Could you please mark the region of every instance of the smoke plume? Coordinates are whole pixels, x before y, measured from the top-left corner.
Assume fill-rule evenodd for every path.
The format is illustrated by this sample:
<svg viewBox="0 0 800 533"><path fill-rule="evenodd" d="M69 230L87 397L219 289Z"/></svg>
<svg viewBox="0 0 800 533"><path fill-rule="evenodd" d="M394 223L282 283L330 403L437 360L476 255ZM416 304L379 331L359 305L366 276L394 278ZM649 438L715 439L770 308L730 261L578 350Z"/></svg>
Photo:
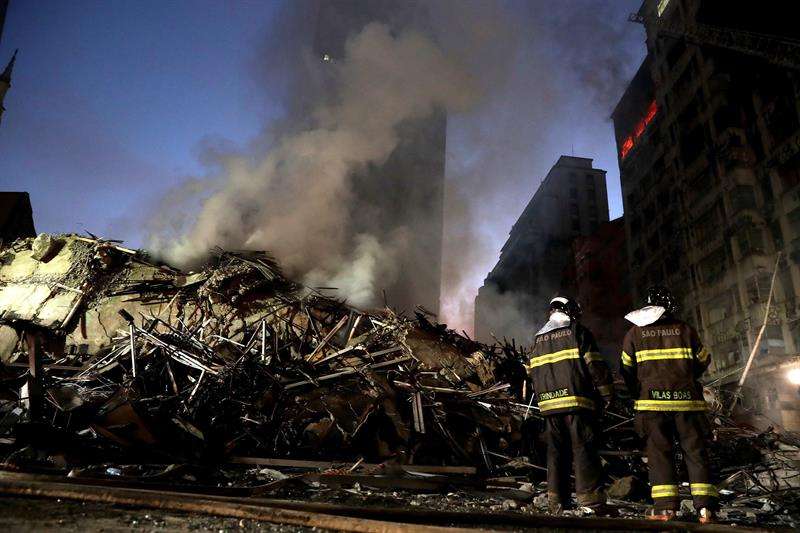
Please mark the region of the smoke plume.
<svg viewBox="0 0 800 533"><path fill-rule="evenodd" d="M245 155L229 155L220 159L221 173L212 179L213 193L202 201L199 212L189 228L178 228L179 236L155 233L150 245L167 260L180 265L199 264L213 247L270 250L290 273L311 283L337 286L356 305L376 304L379 284L388 284L395 272L396 258L401 255L410 237L400 228L388 235L354 234L350 222L350 205L360 200L350 178L354 171L385 162L399 142L398 126L404 121L422 118L441 107L453 113L468 109L480 94L467 70L445 54L431 39L413 30L394 36L386 25L372 23L346 42L344 59L321 66L330 70L332 94L323 96L308 114L309 128L281 136L265 155L255 160Z"/></svg>
<svg viewBox="0 0 800 533"><path fill-rule="evenodd" d="M405 20L402 31L378 22L369 24L348 40L343 55L326 64L311 49L315 1L295 0L285 4L253 60L252 75L272 101L280 100L285 114L266 118L263 135L241 150L226 148L205 151L210 174L170 193L161 210L157 227L152 227L150 244L168 260L185 266L199 263L213 246L270 250L292 275L311 285L334 286L355 305L383 304L382 291L408 265L408 246L419 236L402 225L374 232L362 223L381 207L371 204L352 175L381 165L403 139L401 126L441 108L448 112L441 308L440 317L454 328L472 333L474 296L495 262L510 229L548 170L561 153L595 157L595 165L615 176L616 160L609 109L638 65L630 50L641 50L641 29L625 20L628 12L638 9L639 0L575 0L570 2L469 0L422 2L407 0L394 2L399 9L413 5L417 19ZM528 318L517 303L523 295L507 294L497 312L507 314L507 322L520 331ZM392 8L392 0L371 0L365 4ZM424 258L413 257L410 267L426 269ZM610 182L609 194L617 194L618 186Z"/></svg>

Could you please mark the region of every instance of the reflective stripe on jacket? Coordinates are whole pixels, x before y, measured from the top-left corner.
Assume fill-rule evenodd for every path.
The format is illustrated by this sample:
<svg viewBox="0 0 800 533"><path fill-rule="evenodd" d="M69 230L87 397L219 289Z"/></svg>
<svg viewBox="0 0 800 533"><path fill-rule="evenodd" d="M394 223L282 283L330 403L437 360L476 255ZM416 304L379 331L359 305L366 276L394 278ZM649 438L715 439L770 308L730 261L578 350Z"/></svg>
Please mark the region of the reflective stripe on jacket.
<svg viewBox="0 0 800 533"><path fill-rule="evenodd" d="M533 386L541 413L546 415L570 412L580 409L595 409L598 396L610 396L613 391L613 383L611 374L597 347L595 340L589 330L579 324L559 328L537 336L528 368L533 382Z"/></svg>
<svg viewBox="0 0 800 533"><path fill-rule="evenodd" d="M702 345L695 330L686 323L671 317L665 317L652 324L644 327L634 326L627 333L624 340L620 363L620 371L632 395L636 398L635 409L639 411L705 411L707 407L698 379L711 363L710 354Z"/></svg>

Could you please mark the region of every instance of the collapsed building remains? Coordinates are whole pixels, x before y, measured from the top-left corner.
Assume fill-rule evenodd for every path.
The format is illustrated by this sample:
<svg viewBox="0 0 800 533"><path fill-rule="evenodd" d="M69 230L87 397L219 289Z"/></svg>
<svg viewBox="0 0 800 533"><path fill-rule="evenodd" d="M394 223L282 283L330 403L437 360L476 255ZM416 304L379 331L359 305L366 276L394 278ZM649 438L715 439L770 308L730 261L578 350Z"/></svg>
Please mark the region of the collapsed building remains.
<svg viewBox="0 0 800 533"><path fill-rule="evenodd" d="M342 487L364 498L399 498L416 506L414 492L456 491L462 505L541 508L546 502L540 418L522 369L525 352L512 345L484 345L452 332L420 311L413 319L387 309L365 312L285 278L267 253L220 251L198 272L181 272L115 242L90 237L42 234L15 242L0 253L0 452L6 469L43 469L94 480L118 477L143 483L195 483L241 487L255 494L278 493L292 497L308 492L332 499ZM798 442L794 435L739 425L723 414L710 391L719 445L714 450L728 520L744 523L797 524ZM633 428L630 408L620 402L597 418L606 442L602 455L613 484L609 493L623 515L638 516L647 503L646 468Z"/></svg>
<svg viewBox="0 0 800 533"><path fill-rule="evenodd" d="M35 418L77 435L88 429L138 453L152 451L185 460L260 452L288 456L326 454L350 459L360 454L374 461L400 455L405 462L473 463L492 449L503 451L511 445L506 436L516 433L509 412L509 388L522 380L514 351L486 347L434 325L422 314L411 320L387 310L368 314L285 279L266 254L220 252L206 270L189 274L149 262L132 250L92 238L44 235L20 241L4 252L0 275L0 311L3 363L27 368L22 351L46 365L38 383L20 376L8 378L27 390L20 396Z"/></svg>

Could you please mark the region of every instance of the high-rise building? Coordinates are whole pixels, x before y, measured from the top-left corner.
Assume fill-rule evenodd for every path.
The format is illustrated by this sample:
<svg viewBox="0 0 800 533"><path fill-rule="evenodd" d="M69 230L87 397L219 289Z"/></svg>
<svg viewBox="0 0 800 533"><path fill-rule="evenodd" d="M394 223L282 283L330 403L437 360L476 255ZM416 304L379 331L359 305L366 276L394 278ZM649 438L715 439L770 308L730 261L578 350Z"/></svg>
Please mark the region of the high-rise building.
<svg viewBox="0 0 800 533"><path fill-rule="evenodd" d="M3 105L5 96L11 85L11 77L17 53L16 50L11 59L4 69L0 74L0 124L2 121L2 116L5 109ZM8 0L0 0L0 43L2 43L2 38L6 15L8 4Z"/></svg>
<svg viewBox="0 0 800 533"><path fill-rule="evenodd" d="M492 337L513 339L522 344L530 343L538 326L545 318L550 299L560 292L564 271L573 255L572 245L575 238L595 233L600 224L609 220L605 177L606 171L592 167L592 159L562 155L551 169L511 230L508 239L501 250L499 261L488 275L475 300L475 334L477 339L490 342Z"/></svg>
<svg viewBox="0 0 800 533"><path fill-rule="evenodd" d="M622 341L630 325L623 317L632 309L626 248L624 216L609 222L601 223L598 229L590 235L577 237L573 240L571 255L562 278L562 288L566 294L574 296L581 304L583 311L582 323L592 331L601 353L614 369L618 364Z"/></svg>
<svg viewBox="0 0 800 533"><path fill-rule="evenodd" d="M434 313L438 313L441 287L445 158L447 119L444 110L439 110L422 119L407 120L398 126L399 143L386 162L354 173L352 177L358 198L351 213L351 219L356 230L388 240L400 229L406 230L408 245L397 266L398 280L387 286L381 286L390 306L409 311L420 305ZM334 62L343 58L346 40L359 32L370 22L383 23L396 32L412 27L424 30L425 7L423 2L412 0L402 2L383 0L318 1L316 8L316 27L314 39L314 49L320 61Z"/></svg>
<svg viewBox="0 0 800 533"><path fill-rule="evenodd" d="M2 123L2 117L5 110L4 101L6 94L11 86L11 77L17 54L16 50L11 59L5 68L0 74L0 123Z"/></svg>
<svg viewBox="0 0 800 533"><path fill-rule="evenodd" d="M692 0L645 0L635 18L646 25L648 54L613 113L621 177L632 287L639 299L649 284L666 283L681 299L684 318L694 324L713 355L711 379L723 382L737 379L762 324L778 251L782 253L772 305L752 381L754 393L748 397L786 427L800 428L798 387L789 383L784 374L785 365L799 362L800 332L798 301L800 294L800 49L790 3L771 3L768 9L754 2L703 2Z"/></svg>
<svg viewBox="0 0 800 533"><path fill-rule="evenodd" d="M32 209L28 192L0 192L0 249L20 238L37 236L34 226Z"/></svg>

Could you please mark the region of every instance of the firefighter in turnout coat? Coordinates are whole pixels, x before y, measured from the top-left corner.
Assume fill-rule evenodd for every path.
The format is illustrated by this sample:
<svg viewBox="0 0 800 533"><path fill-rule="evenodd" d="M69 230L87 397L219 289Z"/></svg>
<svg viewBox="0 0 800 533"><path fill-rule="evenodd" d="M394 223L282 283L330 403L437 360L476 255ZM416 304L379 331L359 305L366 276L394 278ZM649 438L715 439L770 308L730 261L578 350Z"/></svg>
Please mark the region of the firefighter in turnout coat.
<svg viewBox="0 0 800 533"><path fill-rule="evenodd" d="M635 402L635 427L645 441L654 509L648 518L666 520L674 518L679 507L679 485L674 461L675 453L673 442L679 441L686 462L695 509L699 511L700 521L704 523L713 521L718 497L717 488L712 484L707 443L710 432L702 386L698 380L710 363L710 354L702 345L696 330L674 316L677 308L673 297L665 287L653 287L648 290L647 306L627 315L626 319L635 324L625 336L620 367L621 373Z"/></svg>
<svg viewBox="0 0 800 533"><path fill-rule="evenodd" d="M608 367L602 358L591 332L579 323L580 308L575 301L562 297L556 297L551 301L549 321L537 333L530 361L528 366L540 412L545 419L547 448L548 505L551 512L556 513L569 506L571 464L574 460L576 493L578 504L599 511L604 508L606 497L601 485L602 474L594 428L601 397L609 403L613 392L613 381Z"/></svg>

